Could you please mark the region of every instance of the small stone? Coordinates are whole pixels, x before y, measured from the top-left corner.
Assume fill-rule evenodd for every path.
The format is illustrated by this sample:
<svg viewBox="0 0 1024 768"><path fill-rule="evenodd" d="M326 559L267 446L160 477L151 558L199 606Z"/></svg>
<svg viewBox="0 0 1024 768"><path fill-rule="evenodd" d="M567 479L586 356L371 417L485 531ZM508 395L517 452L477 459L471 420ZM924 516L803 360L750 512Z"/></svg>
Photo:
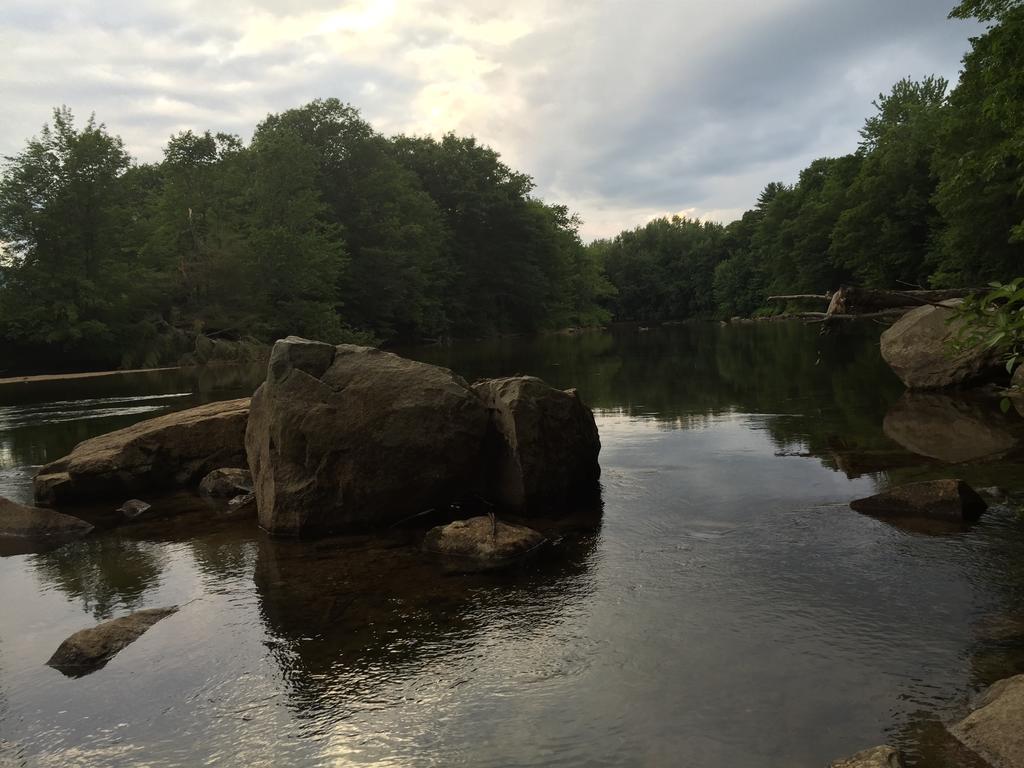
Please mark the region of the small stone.
<svg viewBox="0 0 1024 768"><path fill-rule="evenodd" d="M901 754L892 747L885 745L862 751L848 758L832 762L829 768L903 768L904 764Z"/></svg>
<svg viewBox="0 0 1024 768"><path fill-rule="evenodd" d="M152 508L150 504L140 499L130 499L122 504L116 511L120 512L125 518L130 520L135 519L149 511Z"/></svg>
<svg viewBox="0 0 1024 768"><path fill-rule="evenodd" d="M253 491L251 474L249 470L238 468L220 468L212 471L203 478L199 485L199 489L202 494L213 497L232 497Z"/></svg>
<svg viewBox="0 0 1024 768"><path fill-rule="evenodd" d="M91 628L80 630L66 639L49 660L47 664L70 677L80 677L100 669L121 650L136 640L158 621L176 612L177 606L163 608L142 610L123 617L104 622Z"/></svg>
<svg viewBox="0 0 1024 768"><path fill-rule="evenodd" d="M507 524L487 516L480 516L432 528L425 537L423 547L426 552L442 556L448 560L448 565L460 570L488 570L506 567L518 563L525 557L537 551L547 540L542 534L528 527Z"/></svg>
<svg viewBox="0 0 1024 768"><path fill-rule="evenodd" d="M232 514L241 514L256 510L256 497L254 492L244 493L246 494L237 495L228 502L228 511Z"/></svg>

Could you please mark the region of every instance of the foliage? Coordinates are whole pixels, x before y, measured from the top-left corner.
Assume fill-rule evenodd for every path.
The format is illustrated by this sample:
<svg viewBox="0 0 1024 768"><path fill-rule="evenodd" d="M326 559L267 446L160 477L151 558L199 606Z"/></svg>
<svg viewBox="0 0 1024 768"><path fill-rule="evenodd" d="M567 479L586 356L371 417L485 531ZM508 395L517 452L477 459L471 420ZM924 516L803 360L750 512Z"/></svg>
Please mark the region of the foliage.
<svg viewBox="0 0 1024 768"><path fill-rule="evenodd" d="M981 346L998 351L1006 361L1007 372L1012 372L1024 358L1024 276L1003 284L996 282L990 284L991 291L970 296L959 305L954 318L960 322L954 340L958 347L974 347Z"/></svg>
<svg viewBox="0 0 1024 768"><path fill-rule="evenodd" d="M720 317L769 313L766 298L771 294L823 294L848 283L868 288L965 287L1010 279L1024 262L1024 5L1018 0L964 0L950 15L959 18L975 18L990 24L982 36L972 39L959 83L947 96L948 84L943 78L903 79L874 102L875 112L865 121L856 153L836 158L818 158L801 172L795 185L774 182L763 189L756 206L725 228L723 239L676 245L655 237L655 230L625 232L597 247L607 258L608 275L619 294L615 307L620 317L647 320L714 314ZM665 296L707 296L707 270L712 270L713 308L700 299L674 303Z"/></svg>
<svg viewBox="0 0 1024 768"><path fill-rule="evenodd" d="M504 165L497 153L469 138L382 137L350 106L329 98L265 118L247 147L237 136L187 131L170 137L160 164L133 165L121 142L93 119L78 130L69 111L63 108L21 154L7 159L0 185L0 341L8 361L34 367L146 366L197 355L196 344L204 338L248 344L294 333L329 340L363 343L530 331L569 325L605 324L611 317L606 304L615 292L604 276L603 262L578 239L579 220L564 207L534 199L532 179Z"/></svg>

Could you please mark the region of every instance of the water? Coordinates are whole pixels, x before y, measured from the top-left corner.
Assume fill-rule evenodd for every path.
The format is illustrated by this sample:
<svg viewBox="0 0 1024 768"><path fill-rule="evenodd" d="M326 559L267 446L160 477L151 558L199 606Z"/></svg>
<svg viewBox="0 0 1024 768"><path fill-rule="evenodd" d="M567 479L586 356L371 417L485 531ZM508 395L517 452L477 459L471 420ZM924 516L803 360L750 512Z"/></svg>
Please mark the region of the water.
<svg viewBox="0 0 1024 768"><path fill-rule="evenodd" d="M1024 523L1009 507L996 507L968 531L898 527L853 513L846 503L889 483L949 475L1024 493L1018 450L1021 418L999 414L998 403L902 398L902 388L880 360L874 326L827 337L797 324L729 327L697 324L646 332L632 330L402 350L408 355L449 366L468 377L531 372L559 386L576 386L596 411L603 444L603 515L598 528L568 528L550 556L512 574L445 576L403 537L333 539L306 543L275 540L186 496L181 516L109 530L51 552L0 558L0 736L28 766L357 765L812 767L876 743L897 743L922 766L971 765L944 734L941 724L961 714L971 691L1024 668ZM260 378L253 369L211 369L0 387L0 495L27 500L34 466L62 455L79 440L167 410L245 394ZM91 676L69 680L44 664L68 633L129 610L173 604L184 606ZM968 462L951 467L940 459L952 450Z"/></svg>

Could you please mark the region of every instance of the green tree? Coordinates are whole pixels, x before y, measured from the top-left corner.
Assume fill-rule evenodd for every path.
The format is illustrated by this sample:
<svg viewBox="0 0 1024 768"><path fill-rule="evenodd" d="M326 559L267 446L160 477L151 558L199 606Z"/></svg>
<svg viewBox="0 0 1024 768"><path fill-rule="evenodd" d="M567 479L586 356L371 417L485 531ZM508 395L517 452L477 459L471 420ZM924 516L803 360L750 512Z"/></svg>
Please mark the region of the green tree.
<svg viewBox="0 0 1024 768"><path fill-rule="evenodd" d="M447 233L433 200L422 189L416 176L395 159L388 142L371 128L354 108L335 99L325 99L269 117L258 126L254 142L285 130L314 152L316 159L315 179L332 218L343 230L349 256L349 267L339 275L345 321L356 327L368 329L383 338L443 335L450 325L444 306L451 273L444 248Z"/></svg>
<svg viewBox="0 0 1024 768"><path fill-rule="evenodd" d="M833 262L846 268L864 285L881 287L922 286L927 282L933 265L930 258L938 216L932 201L937 181L931 169L936 147L936 139L943 121L947 80L930 76L919 82L903 79L896 84L889 95L881 95L874 103L877 113L869 118L861 132L860 163L847 195L848 206L835 224L830 250Z"/></svg>
<svg viewBox="0 0 1024 768"><path fill-rule="evenodd" d="M997 21L984 34L972 40L971 49L965 56L960 82L951 95L934 162L939 181L934 203L945 222L940 241L940 260L933 281L939 284L975 285L990 279L1006 280L1018 273L1024 254L1024 70L1024 8L1018 3L980 1L963 3L953 13Z"/></svg>
<svg viewBox="0 0 1024 768"><path fill-rule="evenodd" d="M55 110L52 119L19 155L5 158L0 189L0 241L5 242L5 257L0 270L0 313L4 337L17 345L49 348L73 354L98 354L117 342L119 328L110 325L123 290L131 284L130 260L126 264L122 251L125 222L122 216L124 187L119 182L131 165L120 139L91 117L81 129L75 128L73 114L65 107Z"/></svg>

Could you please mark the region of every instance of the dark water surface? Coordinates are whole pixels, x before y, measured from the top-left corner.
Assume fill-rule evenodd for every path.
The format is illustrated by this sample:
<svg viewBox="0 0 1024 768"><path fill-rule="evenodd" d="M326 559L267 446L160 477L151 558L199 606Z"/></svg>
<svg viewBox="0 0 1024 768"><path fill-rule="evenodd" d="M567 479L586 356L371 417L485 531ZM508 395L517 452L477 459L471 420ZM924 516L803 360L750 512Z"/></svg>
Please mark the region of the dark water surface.
<svg viewBox="0 0 1024 768"><path fill-rule="evenodd" d="M729 327L690 325L646 332L631 330L404 350L405 354L451 367L468 378L530 372L560 386L576 386L596 412L603 445L603 516L598 529L568 531L547 558L503 575L445 576L403 537L281 542L192 498L181 516L106 531L48 553L0 557L0 737L26 765L678 766L811 768L864 747L888 741L904 747L918 766L963 765L940 725L960 714L971 692L1024 666L1024 523L1009 507L995 507L970 531L898 527L852 512L847 502L892 482L955 476L1024 493L1019 416L1002 417L995 402L909 397L878 357L875 326L820 338L816 328L788 324ZM0 495L27 500L35 466L64 454L80 440L168 410L249 393L261 377L256 369L214 368L0 387ZM70 680L44 664L66 635L102 619L173 603L184 606L93 675Z"/></svg>

